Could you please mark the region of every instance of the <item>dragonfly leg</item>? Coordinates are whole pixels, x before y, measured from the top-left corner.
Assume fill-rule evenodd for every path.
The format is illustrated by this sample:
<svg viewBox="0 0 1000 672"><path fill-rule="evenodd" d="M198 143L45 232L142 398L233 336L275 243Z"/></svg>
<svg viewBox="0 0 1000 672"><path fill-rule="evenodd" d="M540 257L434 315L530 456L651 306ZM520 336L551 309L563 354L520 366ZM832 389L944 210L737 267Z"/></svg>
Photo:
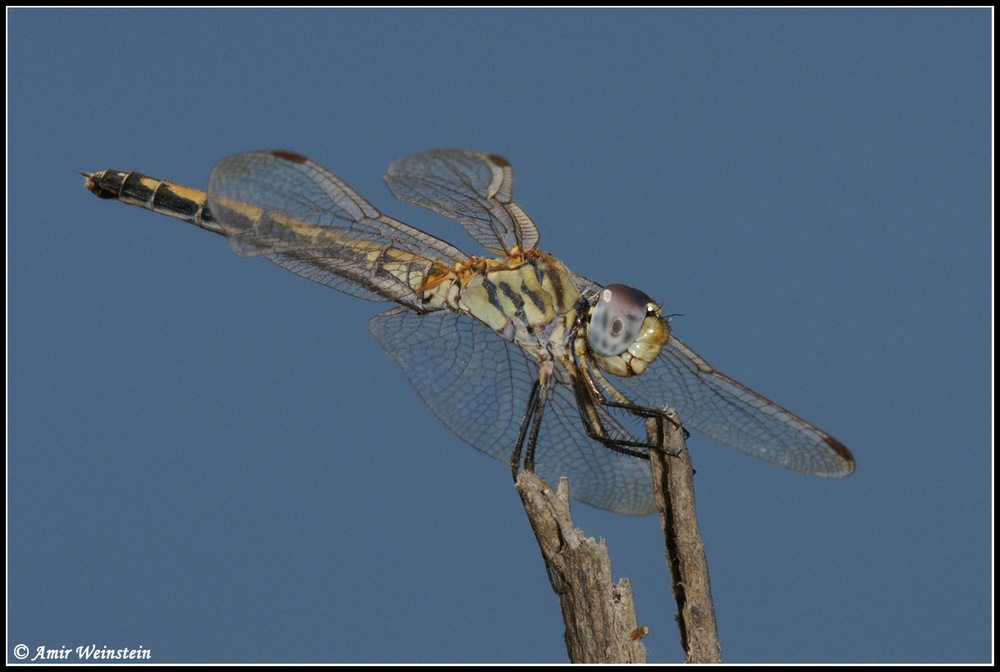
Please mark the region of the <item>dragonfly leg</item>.
<svg viewBox="0 0 1000 672"><path fill-rule="evenodd" d="M679 423L661 409L637 405L630 402L618 402L605 399L599 399L598 402L605 406L613 408L619 408L638 417L649 418L657 418L664 420L673 424L681 429L685 440L689 439L691 434L683 425Z"/></svg>
<svg viewBox="0 0 1000 672"><path fill-rule="evenodd" d="M549 386L543 374L536 383L539 391L534 416L532 420L531 428L524 460L524 469L529 472L534 473L535 452Z"/></svg>
<svg viewBox="0 0 1000 672"><path fill-rule="evenodd" d="M519 430L509 463L515 482L520 469L521 457L525 441L531 430L534 434L537 439L537 427L540 423L541 414L539 409L540 387L540 378L533 383L528 402ZM534 446L531 444L530 451L532 458L532 469L525 468L528 472L533 470L533 458Z"/></svg>
<svg viewBox="0 0 1000 672"><path fill-rule="evenodd" d="M600 442L608 448L627 455L648 460L648 449L659 448L647 442L628 439L614 438L609 435L597 412L597 404L610 408L617 408L635 416L645 418L656 418L676 424L678 423L661 409L637 405L615 388L598 372L596 376L586 369L580 369L578 373L571 373L571 377L574 393L585 430L589 437ZM602 385L616 398L608 399L602 392ZM686 440L691 435L681 426Z"/></svg>

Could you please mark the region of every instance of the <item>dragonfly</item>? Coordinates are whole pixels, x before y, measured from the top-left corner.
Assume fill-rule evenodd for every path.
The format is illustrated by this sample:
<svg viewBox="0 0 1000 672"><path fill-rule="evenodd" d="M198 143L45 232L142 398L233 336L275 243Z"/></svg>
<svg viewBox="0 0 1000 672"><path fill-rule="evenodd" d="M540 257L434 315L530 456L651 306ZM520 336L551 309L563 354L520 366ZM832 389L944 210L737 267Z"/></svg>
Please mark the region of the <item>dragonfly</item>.
<svg viewBox="0 0 1000 672"><path fill-rule="evenodd" d="M661 306L642 291L622 284L602 285L576 273L539 247L539 228L513 198L513 168L502 156L465 150L438 149L402 157L391 164L384 178L393 196L455 220L489 255L470 255L442 239L386 215L329 170L289 150L250 152L223 159L211 172L207 193L139 173L113 170L83 174L92 194L174 217L225 237L237 255L262 257L305 278L358 298L398 304L370 319L369 332L396 363L436 418L466 443L510 465L513 473L533 471L548 481L568 475L575 499L612 512L640 515L654 511L648 443L631 430L628 417L653 417L672 407L685 426L754 457L807 474L837 478L852 474L856 463L850 451L831 435L718 371L676 337Z"/></svg>

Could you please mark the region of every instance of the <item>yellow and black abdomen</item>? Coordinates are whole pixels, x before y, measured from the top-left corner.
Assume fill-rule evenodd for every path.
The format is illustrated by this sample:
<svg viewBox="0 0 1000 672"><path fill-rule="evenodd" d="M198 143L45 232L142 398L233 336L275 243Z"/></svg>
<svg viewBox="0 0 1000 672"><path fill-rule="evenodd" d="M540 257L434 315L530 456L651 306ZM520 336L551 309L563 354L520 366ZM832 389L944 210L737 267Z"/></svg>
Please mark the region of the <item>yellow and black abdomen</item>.
<svg viewBox="0 0 1000 672"><path fill-rule="evenodd" d="M107 170L97 173L84 173L87 188L99 198L118 200L127 204L140 207L197 225L202 228L224 236L225 231L212 215L207 205L207 194L202 191L190 188L171 182L150 177L137 172L127 172L111 170Z"/></svg>

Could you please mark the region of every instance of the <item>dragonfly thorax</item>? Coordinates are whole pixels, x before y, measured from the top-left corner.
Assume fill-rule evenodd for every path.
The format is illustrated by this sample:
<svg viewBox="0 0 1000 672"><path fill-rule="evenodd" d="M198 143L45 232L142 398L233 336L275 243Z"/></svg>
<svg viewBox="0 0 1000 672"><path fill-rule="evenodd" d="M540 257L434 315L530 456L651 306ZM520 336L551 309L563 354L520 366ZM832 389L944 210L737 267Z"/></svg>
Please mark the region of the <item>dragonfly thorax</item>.
<svg viewBox="0 0 1000 672"><path fill-rule="evenodd" d="M461 280L457 309L474 317L487 325L503 338L538 354L539 349L568 348L571 341L580 295L568 270L563 264L547 254L534 250L518 259L508 259L506 263L491 263L489 267L467 275Z"/></svg>

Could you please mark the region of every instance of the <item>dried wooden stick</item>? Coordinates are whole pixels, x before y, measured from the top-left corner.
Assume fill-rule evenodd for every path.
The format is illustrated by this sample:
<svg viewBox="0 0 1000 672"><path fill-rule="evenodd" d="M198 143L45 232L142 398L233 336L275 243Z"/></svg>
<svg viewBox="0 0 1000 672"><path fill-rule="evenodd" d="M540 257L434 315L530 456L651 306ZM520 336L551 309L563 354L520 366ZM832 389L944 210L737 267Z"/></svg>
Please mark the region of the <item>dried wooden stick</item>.
<svg viewBox="0 0 1000 672"><path fill-rule="evenodd" d="M552 586L559 598L566 627L565 638L570 660L575 663L646 663L645 647L633 633L639 632L629 581L623 578L617 583L612 583L611 566L606 544L588 537L573 525L570 515L567 479L560 479L558 492L532 473L523 472L518 476L516 484L543 555Z"/></svg>
<svg viewBox="0 0 1000 672"><path fill-rule="evenodd" d="M661 450L650 450L654 492L666 541L666 558L673 579L672 592L678 604L677 620L687 663L721 663L721 651L711 594L707 560L696 519L693 484L693 470L684 439L684 431L676 417L671 411L669 419L651 418L647 423L647 435L650 445L659 446Z"/></svg>

